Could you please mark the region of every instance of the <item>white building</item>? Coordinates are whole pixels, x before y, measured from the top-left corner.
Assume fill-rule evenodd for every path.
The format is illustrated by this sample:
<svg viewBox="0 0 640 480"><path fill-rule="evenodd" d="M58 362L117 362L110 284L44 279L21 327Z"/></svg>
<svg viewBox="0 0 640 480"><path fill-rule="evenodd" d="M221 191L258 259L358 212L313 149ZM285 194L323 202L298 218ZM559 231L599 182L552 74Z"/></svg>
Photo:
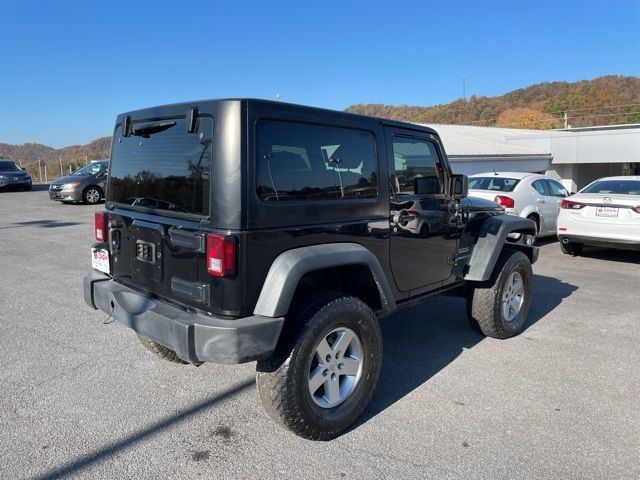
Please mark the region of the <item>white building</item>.
<svg viewBox="0 0 640 480"><path fill-rule="evenodd" d="M440 135L455 172L467 174L495 171L525 171L543 173L559 178L569 191L576 191L597 178L613 175L640 175L640 124L612 126L576 128L558 130L533 130L451 125L428 125L436 130Z"/></svg>

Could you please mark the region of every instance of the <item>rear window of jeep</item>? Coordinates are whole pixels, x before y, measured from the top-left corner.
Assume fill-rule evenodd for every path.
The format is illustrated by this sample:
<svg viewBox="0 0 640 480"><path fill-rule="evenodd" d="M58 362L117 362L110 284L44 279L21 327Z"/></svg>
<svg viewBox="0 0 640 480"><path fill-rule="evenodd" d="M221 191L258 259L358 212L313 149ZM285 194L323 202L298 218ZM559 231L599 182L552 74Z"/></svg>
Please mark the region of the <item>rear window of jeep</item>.
<svg viewBox="0 0 640 480"><path fill-rule="evenodd" d="M125 138L118 132L114 140L111 157L109 193L109 201L134 207L203 216L209 215L209 190L212 147L213 122L211 118L200 117L195 133L188 133L185 118L143 123L134 123L131 128L131 134Z"/></svg>

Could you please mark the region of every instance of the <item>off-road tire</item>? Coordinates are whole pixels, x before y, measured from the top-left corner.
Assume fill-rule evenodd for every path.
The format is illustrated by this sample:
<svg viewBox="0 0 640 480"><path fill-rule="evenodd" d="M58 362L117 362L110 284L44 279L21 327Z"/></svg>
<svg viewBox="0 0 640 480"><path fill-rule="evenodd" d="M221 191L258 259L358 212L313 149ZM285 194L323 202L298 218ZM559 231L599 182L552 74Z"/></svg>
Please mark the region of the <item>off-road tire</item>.
<svg viewBox="0 0 640 480"><path fill-rule="evenodd" d="M141 334L137 333L138 338L145 348L152 352L156 355L162 359L172 363L183 364L189 363L178 357L175 351L159 344L145 336Z"/></svg>
<svg viewBox="0 0 640 480"><path fill-rule="evenodd" d="M529 309L532 295L533 275L530 261L524 253L508 249L504 249L498 258L490 279L484 282L469 282L467 297L467 314L470 324L477 330L487 336L500 339L510 338L518 334L522 331ZM510 322L503 318L501 311L501 305L505 284L510 274L515 271L519 272L524 282L524 298L520 310L515 318Z"/></svg>
<svg viewBox="0 0 640 480"><path fill-rule="evenodd" d="M571 242L565 245L561 240L560 244L560 248L562 252L562 253L570 255L575 257L581 255L583 249L583 245Z"/></svg>
<svg viewBox="0 0 640 480"><path fill-rule="evenodd" d="M375 390L382 363L382 337L378 322L373 312L367 305L357 298L334 292L319 292L299 299L286 319L285 326L275 352L270 358L258 361L256 379L258 393L266 413L279 424L301 437L312 440L332 440L353 424L367 406ZM332 408L322 408L313 401L308 385L309 370L316 346L325 335L339 327L349 328L357 334L362 346L363 368L360 378L353 391L343 402Z"/></svg>
<svg viewBox="0 0 640 480"><path fill-rule="evenodd" d="M83 191L82 196L82 200L84 204L94 205L100 202L103 196L102 190L98 187L92 185L87 187ZM97 192L97 196L96 196L94 192Z"/></svg>

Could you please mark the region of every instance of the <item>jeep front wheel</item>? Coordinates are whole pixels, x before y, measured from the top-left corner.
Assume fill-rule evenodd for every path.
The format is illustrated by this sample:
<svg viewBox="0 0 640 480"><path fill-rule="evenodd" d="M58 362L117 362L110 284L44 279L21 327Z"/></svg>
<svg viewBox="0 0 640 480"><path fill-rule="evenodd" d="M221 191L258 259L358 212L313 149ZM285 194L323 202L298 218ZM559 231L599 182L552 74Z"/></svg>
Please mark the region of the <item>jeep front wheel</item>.
<svg viewBox="0 0 640 480"><path fill-rule="evenodd" d="M516 335L522 331L529 310L532 293L533 275L530 261L526 255L522 252L505 249L500 255L489 280L485 282L470 283L467 299L467 314L472 325L486 336L502 339L508 338Z"/></svg>
<svg viewBox="0 0 640 480"><path fill-rule="evenodd" d="M268 415L277 422L301 437L313 440L329 440L336 437L350 426L360 415L371 399L380 373L382 358L382 337L378 323L371 309L359 299L334 293L327 293L306 298L299 302L303 307L288 318L285 324L286 329L272 357L258 362L256 380L259 396Z"/></svg>

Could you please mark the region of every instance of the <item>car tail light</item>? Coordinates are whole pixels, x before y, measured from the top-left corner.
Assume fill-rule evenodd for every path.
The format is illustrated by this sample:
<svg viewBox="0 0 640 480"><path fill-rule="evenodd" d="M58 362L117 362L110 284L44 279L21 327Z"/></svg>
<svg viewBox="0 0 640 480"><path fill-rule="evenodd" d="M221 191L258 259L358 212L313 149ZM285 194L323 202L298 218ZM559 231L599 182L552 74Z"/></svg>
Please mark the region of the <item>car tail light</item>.
<svg viewBox="0 0 640 480"><path fill-rule="evenodd" d="M106 230L106 223L107 212L95 212L94 223L95 240L102 242L106 241L107 237Z"/></svg>
<svg viewBox="0 0 640 480"><path fill-rule="evenodd" d="M564 209L580 209L584 207L585 205L581 203L563 199L560 204L561 208Z"/></svg>
<svg viewBox="0 0 640 480"><path fill-rule="evenodd" d="M217 277L222 277L230 275L235 272L236 245L235 238L231 236L226 236L215 234L207 234L207 250L206 254L207 262L207 270L210 275Z"/></svg>
<svg viewBox="0 0 640 480"><path fill-rule="evenodd" d="M632 207L632 210L637 213L640 213L640 205L638 206Z"/></svg>
<svg viewBox="0 0 640 480"><path fill-rule="evenodd" d="M501 195L497 195L494 200L494 202L506 208L514 208L515 204L515 202L513 198L507 196Z"/></svg>

